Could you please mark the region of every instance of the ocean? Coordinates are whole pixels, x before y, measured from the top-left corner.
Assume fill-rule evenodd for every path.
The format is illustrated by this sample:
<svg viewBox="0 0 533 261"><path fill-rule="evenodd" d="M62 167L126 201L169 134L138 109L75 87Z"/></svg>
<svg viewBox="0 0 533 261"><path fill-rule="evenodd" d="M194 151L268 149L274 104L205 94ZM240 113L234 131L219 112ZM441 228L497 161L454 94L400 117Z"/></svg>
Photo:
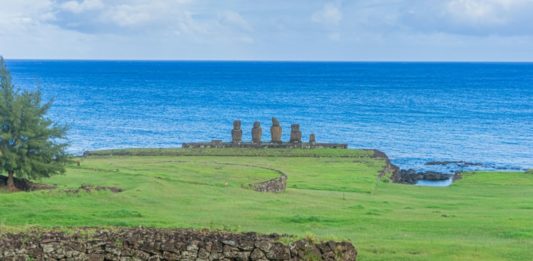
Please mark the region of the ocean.
<svg viewBox="0 0 533 261"><path fill-rule="evenodd" d="M392 63L370 62L238 62L180 61L70 61L8 60L7 64L12 74L14 84L21 89L40 89L46 99L55 99L55 104L49 113L50 118L69 125L70 153L79 154L87 150L136 147L178 147L184 142L207 141L215 139L231 140L232 120L242 119L244 141L250 140L253 121L261 121L264 141L270 139L269 131L272 116L278 118L283 128L283 140L289 140L290 124L299 122L305 141L311 133L315 133L317 142L348 143L350 148L375 148L386 152L394 163L403 168L428 169L424 162L460 160L482 164L470 168L487 169L520 169L533 168L533 63Z"/></svg>

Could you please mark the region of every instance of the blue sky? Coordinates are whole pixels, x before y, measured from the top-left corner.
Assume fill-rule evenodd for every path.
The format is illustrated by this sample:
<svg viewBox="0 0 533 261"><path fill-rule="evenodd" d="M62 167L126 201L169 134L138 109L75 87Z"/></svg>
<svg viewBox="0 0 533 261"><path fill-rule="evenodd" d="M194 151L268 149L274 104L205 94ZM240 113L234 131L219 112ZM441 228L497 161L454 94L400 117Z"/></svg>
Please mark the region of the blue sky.
<svg viewBox="0 0 533 261"><path fill-rule="evenodd" d="M335 1L301 0L124 0L0 0L0 54L8 58L79 59L144 59L211 60L295 60L394 61L533 61L533 0L339 0Z"/></svg>

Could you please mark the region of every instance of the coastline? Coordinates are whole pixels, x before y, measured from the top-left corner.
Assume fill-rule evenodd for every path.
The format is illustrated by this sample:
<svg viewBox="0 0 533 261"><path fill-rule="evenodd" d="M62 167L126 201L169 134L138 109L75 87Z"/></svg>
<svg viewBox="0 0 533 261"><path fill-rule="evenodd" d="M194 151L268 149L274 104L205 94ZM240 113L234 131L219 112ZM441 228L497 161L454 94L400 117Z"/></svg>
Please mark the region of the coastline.
<svg viewBox="0 0 533 261"><path fill-rule="evenodd" d="M279 117L284 128L283 140L288 140L290 123L301 123L304 141L312 131L316 134L317 142L345 142L352 148L376 148L386 152L396 166L423 170L427 161L448 161L461 160L483 164L488 169L520 169L533 168L530 134L532 118L529 99L533 94L530 81L533 70L530 64L416 64L384 63L359 64L345 63L255 63L249 64L196 62L192 63L170 62L131 63L99 62L52 62L8 61L14 82L23 89L33 89L38 82L45 98L56 98L56 107L49 112L52 120L72 126L68 135L72 143L71 152L76 153L103 148L152 147L177 147L183 143L227 138L231 130L231 120L236 116L243 122L243 140L251 140L251 128L254 121L268 123L273 115ZM216 75L207 73L214 69L218 70Z"/></svg>

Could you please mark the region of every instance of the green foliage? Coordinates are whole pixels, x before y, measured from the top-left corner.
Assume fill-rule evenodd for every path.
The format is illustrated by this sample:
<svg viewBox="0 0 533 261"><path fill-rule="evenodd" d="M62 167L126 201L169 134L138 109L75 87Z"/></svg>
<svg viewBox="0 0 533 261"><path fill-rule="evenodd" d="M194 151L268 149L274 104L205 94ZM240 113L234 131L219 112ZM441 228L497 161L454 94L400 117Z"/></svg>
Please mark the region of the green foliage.
<svg viewBox="0 0 533 261"><path fill-rule="evenodd" d="M46 115L53 102L43 103L40 91L20 91L15 89L11 81L10 74L5 65L4 60L0 56L0 166L2 170L14 175L32 179L49 176L65 172L64 163L67 159L65 151L67 144L61 142L65 137L66 128L52 122Z"/></svg>

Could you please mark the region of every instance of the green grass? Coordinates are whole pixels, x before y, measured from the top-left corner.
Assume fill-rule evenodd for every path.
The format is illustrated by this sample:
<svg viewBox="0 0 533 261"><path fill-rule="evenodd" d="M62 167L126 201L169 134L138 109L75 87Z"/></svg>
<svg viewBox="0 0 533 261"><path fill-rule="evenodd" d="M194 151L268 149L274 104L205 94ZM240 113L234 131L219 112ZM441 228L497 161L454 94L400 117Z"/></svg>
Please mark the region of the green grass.
<svg viewBox="0 0 533 261"><path fill-rule="evenodd" d="M384 164L383 160L370 158L370 151L320 150L309 151L301 150L257 150L241 151L245 156L237 156L239 151L227 151L222 157L221 150L202 150L207 156L197 156L200 152L189 150L167 150L163 156L118 156L94 156L81 160L81 167L69 166L67 174L40 181L60 186L58 190L9 194L0 192L0 230L15 230L29 227L124 226L186 227L284 233L323 239L349 239L356 245L361 260L531 260L533 245L533 175L521 173L493 172L466 173L463 179L446 188L421 187L379 182L376 177ZM277 173L268 168L280 170L288 175L288 190L283 193L261 193L243 188L243 185L276 177ZM64 193L62 189L79 187L83 183L120 187L126 190L122 193L100 192L73 194ZM155 150L149 153L136 150L135 155L156 155Z"/></svg>
<svg viewBox="0 0 533 261"><path fill-rule="evenodd" d="M143 148L133 148L131 149L115 149L94 151L90 152L90 155L95 156L237 156L270 157L353 157L357 158L362 157L368 157L373 155L373 150L367 150L331 149L327 148L323 149L287 149L282 148L278 149L274 148L256 148L252 149L248 148L194 148L190 149L174 148L153 148L149 149Z"/></svg>

